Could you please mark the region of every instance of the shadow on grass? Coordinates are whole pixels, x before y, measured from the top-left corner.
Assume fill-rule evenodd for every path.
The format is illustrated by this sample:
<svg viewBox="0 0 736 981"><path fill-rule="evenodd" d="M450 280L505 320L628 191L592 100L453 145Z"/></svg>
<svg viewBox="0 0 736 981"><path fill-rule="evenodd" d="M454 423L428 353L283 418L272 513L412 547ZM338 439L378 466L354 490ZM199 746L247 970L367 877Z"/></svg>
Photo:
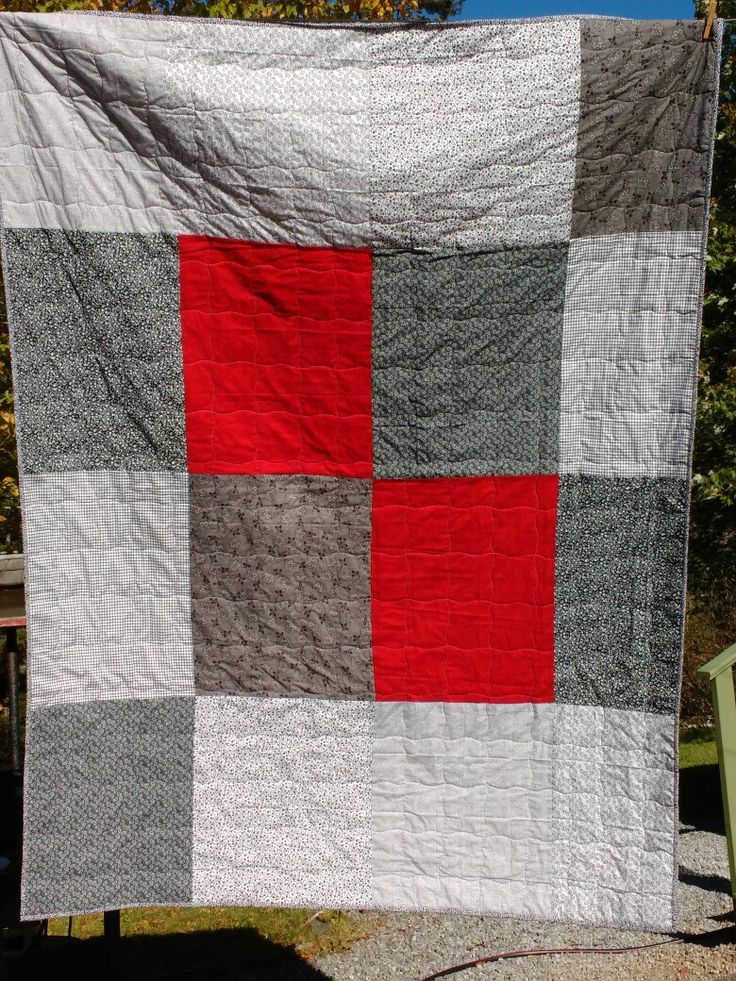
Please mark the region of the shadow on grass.
<svg viewBox="0 0 736 981"><path fill-rule="evenodd" d="M2 963L10 969L4 976L10 981L24 981L70 975L77 981L201 981L272 981L328 981L326 976L303 959L294 949L273 943L251 928L159 935L122 937L117 943L109 944L101 937L84 940L48 936L42 940L38 949L24 958Z"/></svg>

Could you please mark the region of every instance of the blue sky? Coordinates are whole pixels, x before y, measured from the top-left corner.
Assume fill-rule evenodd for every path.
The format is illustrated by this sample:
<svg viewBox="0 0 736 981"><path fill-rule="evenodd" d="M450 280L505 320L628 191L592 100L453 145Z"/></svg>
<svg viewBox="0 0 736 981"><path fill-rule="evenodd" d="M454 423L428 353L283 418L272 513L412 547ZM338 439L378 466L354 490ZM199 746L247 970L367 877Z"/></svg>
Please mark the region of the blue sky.
<svg viewBox="0 0 736 981"><path fill-rule="evenodd" d="M596 14L631 17L641 19L664 19L693 18L694 3L690 0L640 0L636 4L630 0L507 0L503 3L498 0L465 0L462 19L473 19L541 16L560 14Z"/></svg>

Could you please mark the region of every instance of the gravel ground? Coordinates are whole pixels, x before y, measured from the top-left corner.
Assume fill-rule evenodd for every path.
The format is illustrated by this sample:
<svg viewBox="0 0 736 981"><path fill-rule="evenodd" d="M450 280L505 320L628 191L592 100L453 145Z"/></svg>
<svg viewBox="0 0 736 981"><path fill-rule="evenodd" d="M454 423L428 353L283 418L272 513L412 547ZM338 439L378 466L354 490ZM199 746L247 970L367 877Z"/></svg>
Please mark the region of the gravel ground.
<svg viewBox="0 0 736 981"><path fill-rule="evenodd" d="M736 981L736 928L731 928L728 870L725 836L715 823L681 827L680 848L681 878L680 884L681 932L692 938L681 944L617 955L552 955L501 961L452 975L460 980L491 979L495 981L668 981ZM406 914L384 916L381 928L368 939L358 942L347 953L320 957L302 977L335 981L418 981L430 974L459 963L500 952L541 947L619 947L657 942L667 938L661 935L585 927L488 918ZM720 930L711 938L697 940L697 934Z"/></svg>

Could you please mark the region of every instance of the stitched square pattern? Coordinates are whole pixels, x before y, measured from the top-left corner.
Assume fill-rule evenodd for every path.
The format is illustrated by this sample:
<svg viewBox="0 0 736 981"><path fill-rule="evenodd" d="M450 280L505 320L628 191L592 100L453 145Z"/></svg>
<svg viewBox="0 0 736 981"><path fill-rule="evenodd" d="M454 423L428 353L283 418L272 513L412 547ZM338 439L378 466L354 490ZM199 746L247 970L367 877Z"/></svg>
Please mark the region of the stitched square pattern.
<svg viewBox="0 0 736 981"><path fill-rule="evenodd" d="M422 250L444 248L468 251L512 244L562 241L568 237L575 172L575 150L579 115L580 59L580 30L575 20L538 22L475 23L462 31L382 31L372 39L376 58L366 75L370 91L367 101L367 144L370 150L371 228L375 243Z"/></svg>
<svg viewBox="0 0 736 981"><path fill-rule="evenodd" d="M179 314L179 284L176 240L170 236L99 233L34 229L5 229L4 238L8 280L13 294L8 308L13 321L13 361L19 428L19 449L24 472L92 470L176 471L185 469L182 366Z"/></svg>
<svg viewBox="0 0 736 981"><path fill-rule="evenodd" d="M688 479L690 471L692 413L695 393L700 316L699 275L701 237L693 232L606 236L573 240L570 244L563 333L560 438L560 472L619 476L664 475Z"/></svg>
<svg viewBox="0 0 736 981"><path fill-rule="evenodd" d="M639 929L672 929L677 913L676 844L676 743L677 721L675 717L601 707L554 705L554 788L552 818L554 843L554 907L557 916L575 921L614 923Z"/></svg>
<svg viewBox="0 0 736 981"><path fill-rule="evenodd" d="M613 479L565 475L560 480L558 512L555 600L555 688L557 701L668 713L676 711L681 649L687 513L689 482L662 478Z"/></svg>
<svg viewBox="0 0 736 981"><path fill-rule="evenodd" d="M675 853L675 718L601 707L554 705L497 705L376 703L373 757L372 848L374 902L403 910L431 909L604 923L639 929L664 929L673 922L676 881L672 877Z"/></svg>
<svg viewBox="0 0 736 981"><path fill-rule="evenodd" d="M488 252L441 255L400 252L377 254L374 259L374 321L373 364L375 473L383 478L544 473L557 472L561 340L567 256L566 243Z"/></svg>
<svg viewBox="0 0 736 981"><path fill-rule="evenodd" d="M556 913L552 899L555 869L552 787L553 706L377 703L373 757L374 786L372 823L373 833L374 893L380 904L401 909L440 909L552 918Z"/></svg>
<svg viewBox="0 0 736 981"><path fill-rule="evenodd" d="M170 698L150 700L127 700L42 707L31 712L29 719L24 837L23 919L121 907L190 904L192 893L192 826L194 698Z"/></svg>
<svg viewBox="0 0 736 981"><path fill-rule="evenodd" d="M552 701L553 695L553 600L557 477L464 478L406 481L376 481L373 495L372 588L373 648L376 694L378 700L406 701L483 702Z"/></svg>
<svg viewBox="0 0 736 981"><path fill-rule="evenodd" d="M373 684L370 643L370 481L304 476L190 476L192 555L192 602L196 679L199 690L277 695L311 695L335 698L373 698Z"/></svg>
<svg viewBox="0 0 736 981"><path fill-rule="evenodd" d="M184 237L180 240L182 325L187 439L189 470L200 473L304 473L364 477L372 474L370 363L371 335L371 255L366 251L255 245L241 242Z"/></svg>
<svg viewBox="0 0 736 981"><path fill-rule="evenodd" d="M365 906L371 903L371 752L375 703L351 701L334 702L315 699L273 699L212 696L197 698L194 749L194 811L193 900L195 904L345 907Z"/></svg>
<svg viewBox="0 0 736 981"><path fill-rule="evenodd" d="M29 650L29 699L32 704L193 694L193 685L186 474L122 473L30 474L22 479L25 545L27 552L26 588Z"/></svg>

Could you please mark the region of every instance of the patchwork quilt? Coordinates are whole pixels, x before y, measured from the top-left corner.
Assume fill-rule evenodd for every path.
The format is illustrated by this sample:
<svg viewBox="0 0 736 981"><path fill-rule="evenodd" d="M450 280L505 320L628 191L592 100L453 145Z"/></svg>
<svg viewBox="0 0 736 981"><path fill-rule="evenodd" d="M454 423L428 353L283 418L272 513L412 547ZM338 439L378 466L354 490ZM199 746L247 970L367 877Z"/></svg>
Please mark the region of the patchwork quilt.
<svg viewBox="0 0 736 981"><path fill-rule="evenodd" d="M691 447L720 32L704 43L701 23L572 18L418 26L300 25L77 14L0 15L0 159L4 268L12 332L26 556L29 673L23 916L32 919L119 907L196 904L439 910L668 929L675 923L676 744Z"/></svg>

